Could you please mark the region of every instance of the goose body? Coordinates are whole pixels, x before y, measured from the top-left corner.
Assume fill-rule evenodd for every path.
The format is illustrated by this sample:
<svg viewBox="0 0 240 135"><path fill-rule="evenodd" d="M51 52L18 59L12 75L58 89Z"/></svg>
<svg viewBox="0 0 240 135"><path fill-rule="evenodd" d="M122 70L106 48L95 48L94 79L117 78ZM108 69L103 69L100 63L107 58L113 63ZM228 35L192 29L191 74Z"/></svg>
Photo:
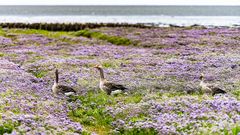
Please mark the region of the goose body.
<svg viewBox="0 0 240 135"><path fill-rule="evenodd" d="M103 91L104 91L109 95L118 93L125 92L126 89L127 91L127 88L120 84L114 83L109 81L104 78L104 74L103 70L101 66L98 65L94 67L99 70L100 74L100 79L99 88Z"/></svg>
<svg viewBox="0 0 240 135"><path fill-rule="evenodd" d="M59 80L58 74L58 70L56 69L55 73L56 77L54 84L52 87L52 90L55 96L56 95L63 94L68 96L71 95L75 94L76 92L74 89L68 86L63 85L59 85L58 79Z"/></svg>
<svg viewBox="0 0 240 135"><path fill-rule="evenodd" d="M201 73L200 80L201 80L200 85L201 88L204 93L211 94L213 96L217 94L224 94L227 92L218 87L214 85L208 84L204 82L203 76Z"/></svg>

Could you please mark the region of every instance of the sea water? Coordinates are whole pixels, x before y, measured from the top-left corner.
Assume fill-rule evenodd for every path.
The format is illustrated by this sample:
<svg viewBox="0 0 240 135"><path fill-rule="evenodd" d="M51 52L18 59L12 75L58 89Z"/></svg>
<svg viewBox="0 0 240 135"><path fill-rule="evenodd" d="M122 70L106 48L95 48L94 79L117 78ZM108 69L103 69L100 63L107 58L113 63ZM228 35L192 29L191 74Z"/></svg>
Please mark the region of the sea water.
<svg viewBox="0 0 240 135"><path fill-rule="evenodd" d="M185 26L194 25L194 24L210 26L240 26L240 6L0 6L0 22L15 22L34 23L39 22L46 23L76 23L74 22L83 23L139 23L152 24L160 26L169 26L170 24L174 25Z"/></svg>

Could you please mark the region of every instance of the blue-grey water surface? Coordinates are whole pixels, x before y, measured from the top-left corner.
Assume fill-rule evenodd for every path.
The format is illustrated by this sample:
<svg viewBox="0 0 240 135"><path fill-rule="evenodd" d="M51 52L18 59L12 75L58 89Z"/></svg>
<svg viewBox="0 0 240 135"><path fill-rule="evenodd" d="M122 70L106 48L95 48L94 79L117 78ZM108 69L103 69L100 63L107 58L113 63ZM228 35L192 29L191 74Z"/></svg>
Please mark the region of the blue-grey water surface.
<svg viewBox="0 0 240 135"><path fill-rule="evenodd" d="M107 23L111 22L116 23L152 23L162 25L174 24L179 25L191 25L195 24L206 25L229 26L234 25L240 25L240 6L0 6L0 22L31 22L29 23L38 22L87 22L98 23L102 22Z"/></svg>

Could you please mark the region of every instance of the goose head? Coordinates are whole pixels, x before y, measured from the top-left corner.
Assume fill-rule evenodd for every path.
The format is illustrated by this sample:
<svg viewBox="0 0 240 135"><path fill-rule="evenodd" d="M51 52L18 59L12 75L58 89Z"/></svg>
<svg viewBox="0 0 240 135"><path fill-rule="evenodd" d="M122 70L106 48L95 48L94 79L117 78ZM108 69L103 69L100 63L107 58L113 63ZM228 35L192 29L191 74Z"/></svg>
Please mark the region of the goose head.
<svg viewBox="0 0 240 135"><path fill-rule="evenodd" d="M204 74L202 72L199 78L201 80L203 80L204 76Z"/></svg>
<svg viewBox="0 0 240 135"><path fill-rule="evenodd" d="M102 66L100 65L96 65L93 67L99 70L102 69Z"/></svg>

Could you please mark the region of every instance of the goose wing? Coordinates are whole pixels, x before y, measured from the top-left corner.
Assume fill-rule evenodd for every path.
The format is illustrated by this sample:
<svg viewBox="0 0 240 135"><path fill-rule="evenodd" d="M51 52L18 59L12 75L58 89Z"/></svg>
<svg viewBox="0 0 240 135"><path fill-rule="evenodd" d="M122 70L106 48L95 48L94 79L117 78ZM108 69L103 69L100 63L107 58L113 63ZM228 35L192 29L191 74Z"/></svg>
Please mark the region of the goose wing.
<svg viewBox="0 0 240 135"><path fill-rule="evenodd" d="M57 88L58 89L60 93L67 93L71 92L76 93L76 92L73 88L66 86L62 85L58 85Z"/></svg>
<svg viewBox="0 0 240 135"><path fill-rule="evenodd" d="M113 83L111 82L105 81L103 85L104 89L107 93L109 96L112 92L113 91L120 90L125 91L127 88L120 84Z"/></svg>
<svg viewBox="0 0 240 135"><path fill-rule="evenodd" d="M127 88L120 84L118 84L110 82L105 82L104 85L106 87L112 90L112 91L117 90L126 90Z"/></svg>
<svg viewBox="0 0 240 135"><path fill-rule="evenodd" d="M213 87L215 88L212 88L212 94L213 96L217 94L223 94L227 93L227 92L217 87Z"/></svg>

